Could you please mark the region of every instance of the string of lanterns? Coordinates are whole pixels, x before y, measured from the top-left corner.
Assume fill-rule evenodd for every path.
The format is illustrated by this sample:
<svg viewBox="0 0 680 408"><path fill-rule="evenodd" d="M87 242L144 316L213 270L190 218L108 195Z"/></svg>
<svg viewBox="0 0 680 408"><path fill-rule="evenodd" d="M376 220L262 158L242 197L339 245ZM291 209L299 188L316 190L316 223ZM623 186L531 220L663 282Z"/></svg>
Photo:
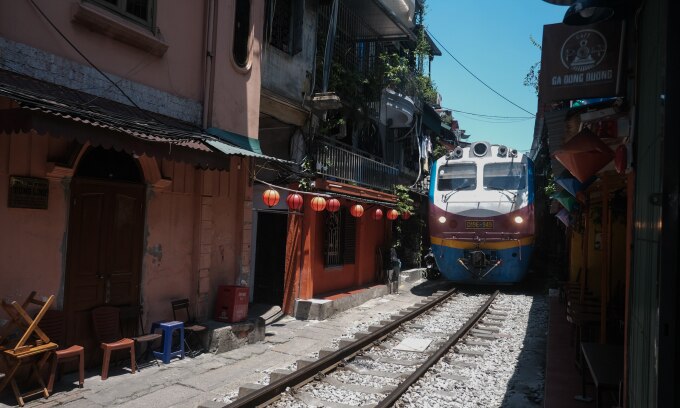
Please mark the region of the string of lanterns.
<svg viewBox="0 0 680 408"><path fill-rule="evenodd" d="M341 206L340 201L336 198L331 198L327 199L317 195L312 198L310 204L311 208L316 212L320 212L326 210L330 212L335 212L339 210ZM280 193L271 187L263 192L262 198L265 205L270 208L276 206L280 200ZM304 204L304 200L301 194L292 192L286 197L286 203L291 210L300 210ZM387 219L392 220L396 220L401 215L402 219L407 220L411 215L407 210L400 214L396 209L388 209L386 215ZM364 214L365 210L361 204L355 203L349 207L349 211L352 216L359 219ZM371 213L371 218L375 220L380 220L383 216L383 210L376 208Z"/></svg>

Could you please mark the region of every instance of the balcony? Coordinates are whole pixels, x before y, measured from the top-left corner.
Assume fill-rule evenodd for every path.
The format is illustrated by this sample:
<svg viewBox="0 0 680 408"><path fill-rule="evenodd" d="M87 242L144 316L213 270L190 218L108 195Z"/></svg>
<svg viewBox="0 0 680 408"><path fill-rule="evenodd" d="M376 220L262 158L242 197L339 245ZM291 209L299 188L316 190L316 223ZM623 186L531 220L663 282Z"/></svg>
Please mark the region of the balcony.
<svg viewBox="0 0 680 408"><path fill-rule="evenodd" d="M313 151L316 164L316 172L328 179L336 179L343 182L379 190L392 191L395 185L399 183L400 172L398 168L387 165L381 162L376 158L348 147L341 147L325 141L316 141Z"/></svg>

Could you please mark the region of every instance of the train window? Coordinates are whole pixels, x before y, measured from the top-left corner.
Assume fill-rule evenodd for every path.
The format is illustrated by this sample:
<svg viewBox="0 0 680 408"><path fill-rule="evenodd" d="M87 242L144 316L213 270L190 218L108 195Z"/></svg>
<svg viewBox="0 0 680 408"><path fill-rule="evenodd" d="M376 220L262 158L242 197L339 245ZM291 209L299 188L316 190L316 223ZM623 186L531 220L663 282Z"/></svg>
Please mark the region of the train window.
<svg viewBox="0 0 680 408"><path fill-rule="evenodd" d="M485 165L483 175L483 186L485 189L496 190L518 190L526 187L527 172L526 171L526 165L522 163L493 163Z"/></svg>
<svg viewBox="0 0 680 408"><path fill-rule="evenodd" d="M439 191L460 190L476 190L476 184L477 168L475 163L457 163L441 167L438 173L438 180L437 187Z"/></svg>

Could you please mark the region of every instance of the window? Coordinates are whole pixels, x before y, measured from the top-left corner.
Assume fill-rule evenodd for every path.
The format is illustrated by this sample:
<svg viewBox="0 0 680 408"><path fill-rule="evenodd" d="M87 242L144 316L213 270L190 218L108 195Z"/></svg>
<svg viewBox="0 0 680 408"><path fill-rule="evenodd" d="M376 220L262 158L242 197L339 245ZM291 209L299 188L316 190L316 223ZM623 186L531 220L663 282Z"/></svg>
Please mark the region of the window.
<svg viewBox="0 0 680 408"><path fill-rule="evenodd" d="M438 178L437 189L440 191L476 190L476 182L477 168L475 163L459 163L443 166L438 171Z"/></svg>
<svg viewBox="0 0 680 408"><path fill-rule="evenodd" d="M352 264L355 262L356 228L356 220L344 208L334 212L326 212L324 252L324 264L326 267L335 266L340 266L344 264Z"/></svg>
<svg viewBox="0 0 680 408"><path fill-rule="evenodd" d="M267 10L268 15L267 20L267 31L269 43L273 46L289 54L294 55L302 51L302 38L304 11L304 0L269 0Z"/></svg>
<svg viewBox="0 0 680 408"><path fill-rule="evenodd" d="M488 164L484 167L484 173L483 184L484 188L492 190L516 190L525 188L526 184L526 166L522 163L494 163Z"/></svg>
<svg viewBox="0 0 680 408"><path fill-rule="evenodd" d="M153 28L154 26L156 0L87 0L90 2L104 7L126 18L149 28Z"/></svg>
<svg viewBox="0 0 680 408"><path fill-rule="evenodd" d="M233 47L233 55L234 61L240 68L246 68L249 60L249 44L251 27L250 26L250 0L236 0Z"/></svg>

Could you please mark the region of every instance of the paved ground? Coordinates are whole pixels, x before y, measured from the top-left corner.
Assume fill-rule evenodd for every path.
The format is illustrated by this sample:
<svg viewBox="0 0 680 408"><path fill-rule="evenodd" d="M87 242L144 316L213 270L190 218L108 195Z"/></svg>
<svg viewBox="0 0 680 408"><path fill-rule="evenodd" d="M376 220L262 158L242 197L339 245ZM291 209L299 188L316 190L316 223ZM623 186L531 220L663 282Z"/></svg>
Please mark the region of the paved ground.
<svg viewBox="0 0 680 408"><path fill-rule="evenodd" d="M234 395L241 384L261 382L271 370L288 368L299 359L312 357L319 349L332 347L333 340L356 332L358 324L381 321L398 311L409 307L441 288L441 284L424 281L418 281L411 283L403 283L398 294L392 294L371 300L357 307L335 315L325 321L301 321L286 317L266 327L266 340L218 355L206 354L182 360L173 360L170 364L143 368L133 375L125 368L113 369L108 380L102 382L97 371L87 372L84 388L76 388L77 381L74 375L64 376L49 399L33 398L25 406L35 408L58 406L70 408L88 407L195 407L204 401L221 400L226 396ZM0 396L0 407L12 406L16 404L9 387Z"/></svg>

